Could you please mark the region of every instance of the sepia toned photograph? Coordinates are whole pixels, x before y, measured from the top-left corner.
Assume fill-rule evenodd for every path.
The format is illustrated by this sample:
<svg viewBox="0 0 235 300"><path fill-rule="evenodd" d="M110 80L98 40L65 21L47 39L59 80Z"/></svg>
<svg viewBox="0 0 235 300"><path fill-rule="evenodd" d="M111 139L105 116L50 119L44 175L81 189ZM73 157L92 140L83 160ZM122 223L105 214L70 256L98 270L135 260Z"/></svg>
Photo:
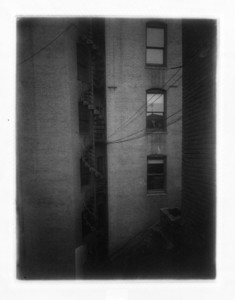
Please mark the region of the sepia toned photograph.
<svg viewBox="0 0 235 300"><path fill-rule="evenodd" d="M17 264L17 279L30 280L72 279L76 280L149 279L216 279L216 107L217 19L130 18L104 17L22 17L17 18L16 105L16 156Z"/></svg>

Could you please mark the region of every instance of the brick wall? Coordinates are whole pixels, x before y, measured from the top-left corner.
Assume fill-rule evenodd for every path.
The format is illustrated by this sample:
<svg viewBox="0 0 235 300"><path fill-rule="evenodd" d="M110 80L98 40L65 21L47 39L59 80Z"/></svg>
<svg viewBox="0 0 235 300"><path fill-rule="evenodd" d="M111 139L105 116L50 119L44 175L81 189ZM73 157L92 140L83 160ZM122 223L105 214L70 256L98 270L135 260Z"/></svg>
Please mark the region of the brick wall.
<svg viewBox="0 0 235 300"><path fill-rule="evenodd" d="M215 63L216 43L215 39L216 35L216 25L214 21L189 21L185 20L183 23L183 130L183 160L182 173L183 191L182 206L187 244L191 249L191 253L198 254L205 258L205 262L204 266L207 265L212 273L214 268L215 224L215 140L215 108L216 104L215 97Z"/></svg>

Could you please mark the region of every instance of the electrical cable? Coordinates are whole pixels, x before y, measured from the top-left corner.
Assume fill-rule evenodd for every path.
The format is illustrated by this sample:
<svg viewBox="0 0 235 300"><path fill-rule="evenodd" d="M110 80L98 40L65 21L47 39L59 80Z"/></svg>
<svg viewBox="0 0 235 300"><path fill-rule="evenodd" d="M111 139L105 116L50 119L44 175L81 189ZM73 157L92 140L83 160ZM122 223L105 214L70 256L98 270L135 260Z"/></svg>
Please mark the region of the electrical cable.
<svg viewBox="0 0 235 300"><path fill-rule="evenodd" d="M126 138L137 134L142 131L146 130L146 128L143 128L143 129L133 133L125 137L112 141L108 142L108 144L113 143L125 141ZM179 118L167 124L167 127L170 126L179 120L182 119L182 114ZM177 111L166 118L166 120L170 118L178 113L182 111L182 109L181 109ZM188 88L189 88L193 85L191 84L189 85L185 86ZM201 79L200 82L202 81ZM204 77L203 79L205 79ZM148 132L147 134L149 134Z"/></svg>
<svg viewBox="0 0 235 300"><path fill-rule="evenodd" d="M117 141L128 138L129 137L130 137L139 133L146 130L146 127L138 131L124 137L113 141L107 142L108 143L116 142Z"/></svg>
<svg viewBox="0 0 235 300"><path fill-rule="evenodd" d="M146 133L142 134L141 136L137 137L135 137L128 139L117 141L115 141L107 143L108 144L122 143L125 142L133 140L138 139L142 137L146 136Z"/></svg>
<svg viewBox="0 0 235 300"><path fill-rule="evenodd" d="M34 57L48 47L53 43L67 31L73 24L68 25L62 32L61 32L53 39L37 51L32 54L32 55L18 63L18 65L21 65Z"/></svg>
<svg viewBox="0 0 235 300"><path fill-rule="evenodd" d="M136 137L135 137L128 139L117 141L115 141L107 143L108 144L113 144L117 143L117 144L126 142L134 140L139 139L146 136L147 135L149 135L153 133L151 132L146 132L140 136ZM170 126L175 123L182 119L182 117L181 115L178 119L174 120L175 121L170 123L166 126Z"/></svg>
<svg viewBox="0 0 235 300"><path fill-rule="evenodd" d="M142 131L146 130L146 128L144 128L139 131L133 133L129 135L122 138L120 138L116 140L108 142L109 143L111 143L121 141L124 139L126 139L126 138L134 135L137 134ZM170 118L175 115L181 111L183 110L181 109L177 111L166 118L166 120ZM167 124L167 126L169 126L174 123L174 121L171 123ZM190 88L192 85L192 84L185 87ZM181 77L183 76L178 76Z"/></svg>
<svg viewBox="0 0 235 300"><path fill-rule="evenodd" d="M115 142L120 141L127 138L137 134L141 132L146 130L146 127L142 129L129 135L119 139L113 141L107 142L108 144L111 143ZM166 118L166 120L167 120L178 113L182 111L182 109L181 109L177 111ZM168 124L167 125L168 127Z"/></svg>
<svg viewBox="0 0 235 300"><path fill-rule="evenodd" d="M168 127L182 119L182 115L177 119L175 120L170 123L167 124L167 128Z"/></svg>
<svg viewBox="0 0 235 300"><path fill-rule="evenodd" d="M118 141L120 141L127 138L127 137L132 136L139 133L140 132L146 130L146 127L141 130L131 134L125 137L117 139L118 140L111 141L107 143L112 143ZM166 118L166 120L167 120L178 113L182 111L182 109L181 109L177 111ZM189 88L193 85L191 84L189 85L185 86L188 88ZM167 126L169 126L175 122L173 121L172 123L168 123Z"/></svg>
<svg viewBox="0 0 235 300"><path fill-rule="evenodd" d="M146 107L146 103L138 109L135 113L128 118L107 138L109 138L115 134L116 134L118 130L122 128L124 125L125 127L127 126L133 121L137 118L135 116L135 115L144 108ZM187 67L192 64L193 59L199 54L199 51L201 51L201 48L197 48L199 49L195 49L194 54L186 64L181 66L182 68L182 69ZM171 78L164 84L162 88L177 74L180 69L174 74L173 74ZM161 97L159 96L153 103L159 99ZM145 111L143 111L139 113L141 114ZM169 87L166 91L168 91ZM173 85L175 83L174 81ZM135 118L133 118L134 116ZM151 101L151 98L150 99Z"/></svg>
<svg viewBox="0 0 235 300"><path fill-rule="evenodd" d="M130 124L133 120L137 118L134 116L138 115L139 111L140 113L142 109L145 109L146 105L146 103L144 103L136 112L124 121L124 123L123 123L117 128L116 129L109 137L109 138L115 134L118 130L124 126L126 126ZM168 80L161 88L162 90L168 83L168 82L176 76L181 69L178 69ZM159 98L160 100L161 95L156 99L155 99L153 103L157 101ZM154 95L149 99L150 101L154 96ZM167 90L171 87L169 87L166 91L169 91ZM174 84L176 81L173 83ZM141 112L140 114L142 114ZM135 118L133 119L131 118Z"/></svg>
<svg viewBox="0 0 235 300"><path fill-rule="evenodd" d="M140 112L138 116L136 113L136 115L133 119L128 122L130 123L125 124L125 128L127 126L136 119L136 118L141 116L145 111L146 110L142 110L142 112ZM178 80L175 80L173 84L175 83L183 77L181 76L180 76L176 79ZM159 96L153 103L160 98ZM113 134L109 136L110 138ZM167 91L170 87L166 90ZM143 105L146 106L146 105L147 104ZM120 125L120 127L119 130L121 127Z"/></svg>

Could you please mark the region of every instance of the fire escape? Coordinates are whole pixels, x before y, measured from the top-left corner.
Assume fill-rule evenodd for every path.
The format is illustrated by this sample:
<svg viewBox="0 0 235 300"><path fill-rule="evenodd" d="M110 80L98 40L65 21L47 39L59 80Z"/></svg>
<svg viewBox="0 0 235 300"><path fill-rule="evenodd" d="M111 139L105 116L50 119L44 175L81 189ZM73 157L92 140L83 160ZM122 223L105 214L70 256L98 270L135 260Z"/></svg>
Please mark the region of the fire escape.
<svg viewBox="0 0 235 300"><path fill-rule="evenodd" d="M82 92L79 101L79 107L81 107L87 111L89 116L90 129L89 134L90 137L84 148L81 159L81 162L88 174L91 178L93 191L92 196L83 199L83 211L82 218L84 239L88 240L88 255L97 260L103 255L106 250L107 232L107 209L106 186L106 151L105 98L105 68L104 53L96 43L94 37L94 31L91 26L88 35L80 37L80 43L85 46L88 58L86 64L88 81L86 83L82 83Z"/></svg>

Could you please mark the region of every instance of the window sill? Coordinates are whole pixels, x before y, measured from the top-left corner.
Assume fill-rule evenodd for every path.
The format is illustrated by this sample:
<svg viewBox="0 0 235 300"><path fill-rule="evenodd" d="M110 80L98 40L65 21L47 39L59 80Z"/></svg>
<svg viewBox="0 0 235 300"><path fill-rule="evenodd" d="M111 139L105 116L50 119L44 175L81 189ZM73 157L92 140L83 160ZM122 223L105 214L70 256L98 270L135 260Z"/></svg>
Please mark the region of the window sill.
<svg viewBox="0 0 235 300"><path fill-rule="evenodd" d="M147 129L146 132L147 134L151 134L149 133L153 134L151 133L156 134L154 133L159 134L167 134L167 131L165 130L161 130L151 129Z"/></svg>
<svg viewBox="0 0 235 300"><path fill-rule="evenodd" d="M166 195L166 191L147 191L147 196L155 196L158 195L156 196L161 195Z"/></svg>
<svg viewBox="0 0 235 300"><path fill-rule="evenodd" d="M147 65L146 63L145 68L146 69L153 69L162 70L166 70L169 68L165 65Z"/></svg>
<svg viewBox="0 0 235 300"><path fill-rule="evenodd" d="M148 191L147 193L147 197L158 196L165 196L168 194L164 191L158 191L160 192L154 191L152 192Z"/></svg>

